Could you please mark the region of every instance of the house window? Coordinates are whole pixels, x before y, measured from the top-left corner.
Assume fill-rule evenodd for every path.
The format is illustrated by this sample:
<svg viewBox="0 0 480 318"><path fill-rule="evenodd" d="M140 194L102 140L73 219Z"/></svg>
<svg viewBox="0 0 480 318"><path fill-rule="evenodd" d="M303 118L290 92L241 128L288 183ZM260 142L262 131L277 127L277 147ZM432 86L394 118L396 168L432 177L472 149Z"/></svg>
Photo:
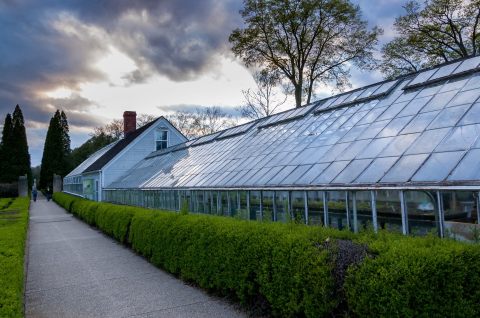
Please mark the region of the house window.
<svg viewBox="0 0 480 318"><path fill-rule="evenodd" d="M156 150L160 150L168 147L168 131L166 130L159 130L157 131L156 132Z"/></svg>

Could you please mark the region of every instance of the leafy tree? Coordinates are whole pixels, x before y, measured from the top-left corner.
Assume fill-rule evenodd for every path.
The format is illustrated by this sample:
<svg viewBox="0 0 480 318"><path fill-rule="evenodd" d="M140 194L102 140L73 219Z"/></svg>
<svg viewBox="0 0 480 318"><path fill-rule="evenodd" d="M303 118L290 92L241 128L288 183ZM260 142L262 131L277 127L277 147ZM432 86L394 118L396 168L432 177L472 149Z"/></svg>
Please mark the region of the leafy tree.
<svg viewBox="0 0 480 318"><path fill-rule="evenodd" d="M277 86L279 79L277 74L273 74L265 71L260 71L253 74L254 79L257 86L255 90L247 89L249 90L241 90L244 97L244 105L240 106L239 110L242 116L251 119L257 119L271 115L278 111L281 106L286 102L287 94L280 98L275 90Z"/></svg>
<svg viewBox="0 0 480 318"><path fill-rule="evenodd" d="M68 135L68 124L66 115L58 110L57 110L52 118L51 118L45 142L41 166L39 187L43 189L52 184L53 178L53 174L58 174L63 177L71 170L70 155L70 139Z"/></svg>
<svg viewBox="0 0 480 318"><path fill-rule="evenodd" d="M383 60L380 70L389 78L412 72L441 63L461 58L478 55L480 46L480 1L476 0L426 0L423 5L416 1L410 1L404 6L406 14L397 18L393 26L398 36L382 48Z"/></svg>
<svg viewBox="0 0 480 318"><path fill-rule="evenodd" d="M371 30L367 30L367 22L362 20L359 7L354 5L348 0L244 0L244 9L240 11L245 23L245 28L234 30L228 39L233 45L232 50L236 56L242 58L247 66L260 66L267 71L280 73L288 81L292 84L297 107L301 106L303 101L310 103L315 86L320 83L330 84L334 83L337 87L341 88L348 84L349 65L353 64L361 68L369 68L373 66L373 49L382 30L376 27Z"/></svg>

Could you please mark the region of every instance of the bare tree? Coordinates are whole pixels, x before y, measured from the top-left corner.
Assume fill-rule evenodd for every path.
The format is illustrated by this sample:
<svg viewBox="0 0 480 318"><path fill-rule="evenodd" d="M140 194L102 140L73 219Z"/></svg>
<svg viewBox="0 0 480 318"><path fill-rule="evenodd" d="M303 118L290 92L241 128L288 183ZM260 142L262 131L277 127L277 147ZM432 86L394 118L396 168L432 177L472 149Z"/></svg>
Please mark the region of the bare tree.
<svg viewBox="0 0 480 318"><path fill-rule="evenodd" d="M338 88L348 84L349 68L352 64L364 69L370 69L374 64L373 52L379 36L383 31L376 27L369 30L366 21L362 20L360 8L347 0L244 0L244 9L240 12L245 22L243 28L238 28L231 33L229 40L233 45L232 50L235 55L243 60L247 66L259 66L265 69L280 72L284 78L291 82L294 89L296 106L300 107L304 101L310 103L315 86L320 83L335 84Z"/></svg>
<svg viewBox="0 0 480 318"><path fill-rule="evenodd" d="M244 105L241 105L238 109L243 117L251 119L257 119L271 115L277 111L286 101L288 96L285 93L281 98L276 90L280 81L278 73L272 73L265 70L255 72L253 75L256 85L256 89L241 90L244 97Z"/></svg>
<svg viewBox="0 0 480 318"><path fill-rule="evenodd" d="M139 128L157 119L158 117L154 115L150 114L142 113L137 116L137 124L136 122L137 128Z"/></svg>
<svg viewBox="0 0 480 318"><path fill-rule="evenodd" d="M193 111L178 111L171 115L166 116L169 121L186 136L189 138L193 138L213 133L236 125L237 121L234 117L226 113L219 107L215 106L211 107L197 108Z"/></svg>

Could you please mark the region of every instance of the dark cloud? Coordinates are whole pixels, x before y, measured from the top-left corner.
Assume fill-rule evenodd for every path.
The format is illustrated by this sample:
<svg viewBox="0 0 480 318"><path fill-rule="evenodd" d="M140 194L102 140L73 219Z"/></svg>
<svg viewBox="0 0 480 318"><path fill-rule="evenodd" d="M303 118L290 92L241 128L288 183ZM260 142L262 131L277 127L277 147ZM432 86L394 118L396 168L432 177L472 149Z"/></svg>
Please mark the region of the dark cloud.
<svg viewBox="0 0 480 318"><path fill-rule="evenodd" d="M97 105L76 92L82 83L107 80L107 76L94 67L93 63L108 52L112 46L135 61L136 69L123 77L129 84L142 83L151 76L160 74L174 81L191 80L215 68L219 54L229 54L228 36L232 29L241 25L242 21L238 12L242 5L242 0L174 0L167 1L151 0L103 0L99 1L71 0L0 0L0 113L1 119L19 103L22 107L27 121L33 126L46 126L56 107L64 109L74 126L93 127L99 123L99 119L87 112ZM373 24L379 24L380 17L392 20L392 16L397 15L404 1L381 0L374 6L370 0L353 0L360 4L366 18ZM39 127L37 137L29 139L33 162L39 162L43 145L40 140L44 133ZM69 98L50 98L43 93L63 86L75 92ZM224 108L230 114L233 108Z"/></svg>

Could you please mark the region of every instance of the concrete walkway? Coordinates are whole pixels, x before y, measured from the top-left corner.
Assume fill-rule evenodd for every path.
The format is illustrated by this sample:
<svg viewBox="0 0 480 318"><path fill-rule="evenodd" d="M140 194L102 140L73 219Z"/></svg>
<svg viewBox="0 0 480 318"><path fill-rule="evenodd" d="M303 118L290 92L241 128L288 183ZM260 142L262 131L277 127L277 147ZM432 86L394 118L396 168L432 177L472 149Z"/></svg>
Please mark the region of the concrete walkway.
<svg viewBox="0 0 480 318"><path fill-rule="evenodd" d="M41 198L31 204L28 250L28 262L26 282L25 309L26 317L215 317L245 317L243 313L224 301L210 296L201 290L190 286L153 266L145 260L101 233L76 219L54 203Z"/></svg>

